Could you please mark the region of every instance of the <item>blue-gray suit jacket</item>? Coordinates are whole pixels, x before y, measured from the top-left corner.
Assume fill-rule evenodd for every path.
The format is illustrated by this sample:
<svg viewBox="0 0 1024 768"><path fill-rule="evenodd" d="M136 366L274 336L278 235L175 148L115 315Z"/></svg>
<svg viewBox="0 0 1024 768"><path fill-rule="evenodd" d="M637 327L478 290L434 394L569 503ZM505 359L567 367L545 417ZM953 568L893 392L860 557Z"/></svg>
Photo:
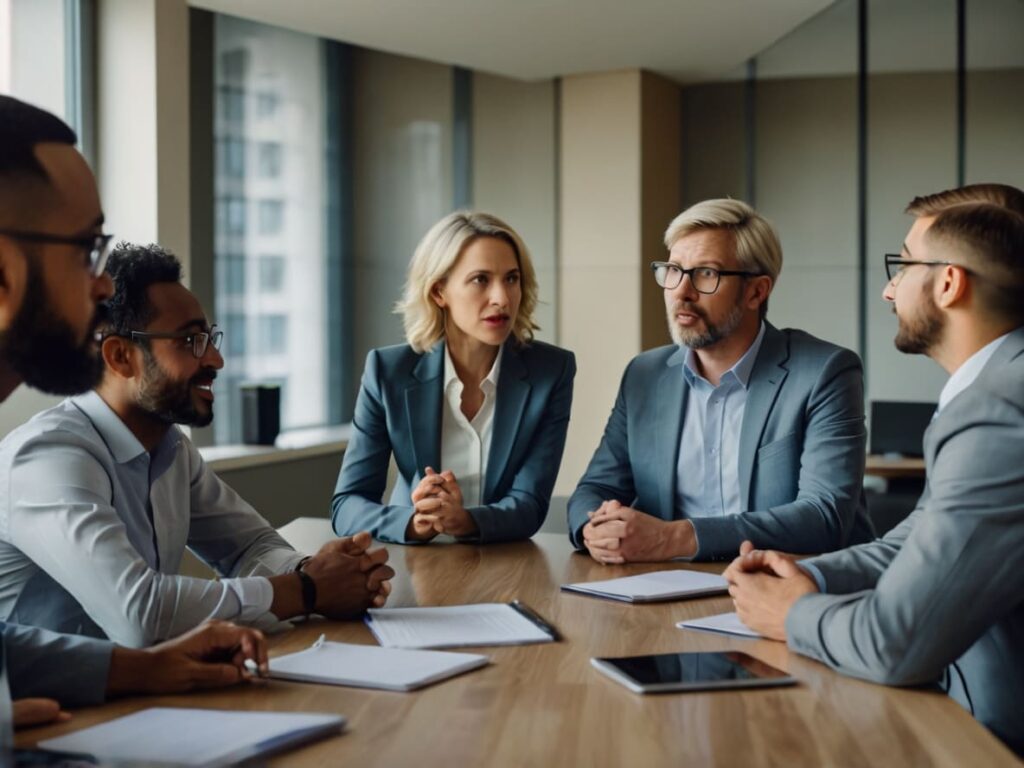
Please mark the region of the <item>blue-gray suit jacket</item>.
<svg viewBox="0 0 1024 768"><path fill-rule="evenodd" d="M928 484L915 512L881 540L809 560L822 575L828 594L806 595L795 603L786 618L787 641L794 650L813 657L846 674L893 685L908 685L945 679L948 692L1019 754L1024 755L1024 540L1024 328L1017 329L1001 344L973 383L944 406L925 434L924 445Z"/></svg>
<svg viewBox="0 0 1024 768"><path fill-rule="evenodd" d="M6 661L6 673L11 698L47 697L57 699L63 706L80 706L98 704L105 700L113 644L108 641L74 635L58 634L44 629L0 622L0 645L4 646L0 657Z"/></svg>
<svg viewBox="0 0 1024 768"><path fill-rule="evenodd" d="M353 429L331 504L334 530L341 536L368 530L381 541L406 542L406 530L413 511L411 495L428 465L440 471L443 396L444 344L438 344L428 353L418 354L408 344L372 350L367 358L353 421ZM483 505L467 509L479 528L478 542L493 542L530 538L541 526L545 518L562 457L571 408L575 361L573 353L535 340L524 347L511 338L505 344L496 396L492 441L482 493ZM388 504L381 504L392 452L398 469L398 479Z"/></svg>
<svg viewBox="0 0 1024 768"><path fill-rule="evenodd" d="M768 324L751 373L740 436L739 461L740 497L746 505L743 514L692 519L698 540L697 560L734 558L742 541L749 538L757 547L802 553L824 552L873 539L862 488L866 439L861 362L855 353L796 330L779 330ZM589 513L611 498L666 521L682 517L676 507L676 474L688 387L682 369L687 350L672 344L637 355L626 368L603 438L568 505L570 539L576 547L583 548L582 529Z"/></svg>

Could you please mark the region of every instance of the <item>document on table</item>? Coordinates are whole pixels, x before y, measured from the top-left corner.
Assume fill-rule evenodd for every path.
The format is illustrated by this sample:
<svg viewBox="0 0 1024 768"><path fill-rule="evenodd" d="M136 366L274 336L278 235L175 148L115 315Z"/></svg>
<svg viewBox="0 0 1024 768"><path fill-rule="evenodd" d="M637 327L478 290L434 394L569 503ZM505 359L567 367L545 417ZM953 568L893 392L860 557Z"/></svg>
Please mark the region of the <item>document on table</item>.
<svg viewBox="0 0 1024 768"><path fill-rule="evenodd" d="M270 677L295 681L402 691L410 691L485 665L491 660L485 655L408 649L326 642L321 638L311 648L295 653L270 659Z"/></svg>
<svg viewBox="0 0 1024 768"><path fill-rule="evenodd" d="M393 648L434 648L526 644L551 642L558 639L557 631L529 609L516 601L512 603L497 603L454 606L369 609L366 623L382 646Z"/></svg>
<svg viewBox="0 0 1024 768"><path fill-rule="evenodd" d="M606 580L562 585L563 590L576 592L604 598L634 603L656 602L726 593L728 589L728 582L719 575L689 570L663 570L644 574Z"/></svg>
<svg viewBox="0 0 1024 768"><path fill-rule="evenodd" d="M760 634L746 626L739 618L735 611L692 620L683 621L676 624L679 628L756 638L762 638Z"/></svg>
<svg viewBox="0 0 1024 768"><path fill-rule="evenodd" d="M92 755L100 760L205 767L231 764L274 753L338 733L346 725L344 716L329 714L268 713L154 707L64 736L40 742L38 746L43 749Z"/></svg>

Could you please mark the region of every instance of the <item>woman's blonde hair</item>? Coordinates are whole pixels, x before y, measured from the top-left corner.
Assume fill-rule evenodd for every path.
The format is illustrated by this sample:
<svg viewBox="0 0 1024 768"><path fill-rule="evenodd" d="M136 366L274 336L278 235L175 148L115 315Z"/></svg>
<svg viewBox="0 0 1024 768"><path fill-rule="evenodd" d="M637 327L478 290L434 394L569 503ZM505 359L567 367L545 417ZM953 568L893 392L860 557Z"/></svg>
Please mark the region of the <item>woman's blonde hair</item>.
<svg viewBox="0 0 1024 768"><path fill-rule="evenodd" d="M417 246L410 263L402 299L395 305L395 312L401 315L407 341L416 352L422 353L428 351L445 336L445 312L431 297L435 286L445 280L467 246L478 237L493 237L508 243L515 253L520 273L521 303L511 331L519 342L525 344L533 339L533 331L539 329L532 318L538 302L538 286L536 276L528 250L518 234L502 220L487 213L468 211L456 211L443 218L430 229Z"/></svg>

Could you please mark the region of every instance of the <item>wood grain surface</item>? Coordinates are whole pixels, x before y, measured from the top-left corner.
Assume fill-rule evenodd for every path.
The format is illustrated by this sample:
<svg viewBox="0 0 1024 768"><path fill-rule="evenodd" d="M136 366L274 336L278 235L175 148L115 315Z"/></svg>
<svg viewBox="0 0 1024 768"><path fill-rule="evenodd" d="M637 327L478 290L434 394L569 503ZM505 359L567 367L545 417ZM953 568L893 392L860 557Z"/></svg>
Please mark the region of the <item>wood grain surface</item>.
<svg viewBox="0 0 1024 768"><path fill-rule="evenodd" d="M559 584L628 575L668 567L721 571L723 566L656 565L602 566L572 551L566 537L541 533L530 542L482 547L458 544L388 547L397 574L390 606L435 605L521 600L558 628L565 638L554 644L484 649L494 660L490 666L409 694L276 681L203 694L122 700L76 713L68 724L19 732L17 742L23 746L153 705L273 711L338 712L349 717L347 733L273 759L274 766L540 766L544 765L855 766L986 766L1019 765L1011 753L952 700L937 691L889 688L845 678L775 642L727 637L676 629L676 621L732 610L728 597L717 597L653 605L629 605L561 592ZM790 672L801 682L792 688L638 696L595 671L588 662L592 656L739 649ZM363 623L313 621L271 638L272 656L305 648L323 631L331 641L374 643ZM330 531L321 520L295 528L290 539L308 551Z"/></svg>

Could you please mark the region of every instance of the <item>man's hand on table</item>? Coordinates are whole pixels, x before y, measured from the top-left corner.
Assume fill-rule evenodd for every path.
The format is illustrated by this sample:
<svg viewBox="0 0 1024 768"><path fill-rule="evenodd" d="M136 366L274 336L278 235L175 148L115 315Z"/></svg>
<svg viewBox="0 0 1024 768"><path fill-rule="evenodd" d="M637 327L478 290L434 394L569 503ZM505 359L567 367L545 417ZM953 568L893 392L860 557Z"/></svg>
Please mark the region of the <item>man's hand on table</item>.
<svg viewBox="0 0 1024 768"><path fill-rule="evenodd" d="M732 597L738 616L747 626L768 638L786 641L785 620L792 606L801 596L819 591L812 578L796 564L796 557L770 550L756 550L751 542L746 541L741 545L740 554L722 574L730 582L729 593Z"/></svg>
<svg viewBox="0 0 1024 768"><path fill-rule="evenodd" d="M697 544L693 526L688 520L664 521L611 499L605 502L596 510L588 514L590 519L583 529L584 544L594 559L605 564L620 564L628 562L656 562L669 560L675 557L691 557L696 554Z"/></svg>

